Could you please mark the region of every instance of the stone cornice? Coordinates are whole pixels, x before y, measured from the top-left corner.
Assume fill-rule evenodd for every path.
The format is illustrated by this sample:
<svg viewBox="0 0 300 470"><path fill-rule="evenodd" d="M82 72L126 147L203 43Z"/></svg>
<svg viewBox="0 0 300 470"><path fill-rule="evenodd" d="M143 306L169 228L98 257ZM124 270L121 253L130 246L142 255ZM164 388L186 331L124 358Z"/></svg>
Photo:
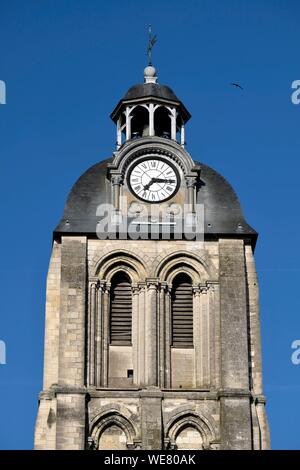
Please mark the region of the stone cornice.
<svg viewBox="0 0 300 470"><path fill-rule="evenodd" d="M252 394L250 390L246 389L219 389L217 393L218 398L235 398L252 397Z"/></svg>
<svg viewBox="0 0 300 470"><path fill-rule="evenodd" d="M67 394L85 395L91 398L124 398L128 397L133 398L151 397L156 398L185 398L191 400L218 400L221 398L234 398L238 399L243 398L249 398L256 404L266 404L266 400L265 396L261 394L257 395L246 389L223 389L219 390L201 389L163 389L155 388L141 389L137 387L131 387L127 389L106 388L86 387L77 387L58 385L54 385L49 389L47 389L40 392L39 397L40 400L52 400L58 395L69 395Z"/></svg>

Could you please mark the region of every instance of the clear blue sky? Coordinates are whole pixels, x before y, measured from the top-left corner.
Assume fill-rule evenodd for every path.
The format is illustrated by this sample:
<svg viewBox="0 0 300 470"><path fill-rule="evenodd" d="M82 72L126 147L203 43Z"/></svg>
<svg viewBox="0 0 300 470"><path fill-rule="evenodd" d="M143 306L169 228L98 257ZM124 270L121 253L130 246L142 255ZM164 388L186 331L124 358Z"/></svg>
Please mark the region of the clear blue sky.
<svg viewBox="0 0 300 470"><path fill-rule="evenodd" d="M290 98L292 80L300 79L299 56L300 32L300 2L296 0L197 0L148 1L44 0L0 0L0 79L7 83L7 105L0 105L0 189L1 193L0 338L7 344L7 365L0 365L0 449L27 449L33 447L33 431L37 408L37 397L42 385L45 285L53 230L61 215L66 197L73 183L89 166L111 155L115 140L115 128L108 115L127 88L143 79L147 25L151 23L159 38L154 54L154 63L158 69L159 81L172 87L193 115L186 131L189 151L193 157L213 167L225 176L237 191L248 221L260 234L256 252L257 269L259 273L264 363L264 382L273 448L300 449L299 419L300 367L291 363L291 342L300 338L300 261L299 238L300 106L293 105ZM230 81L243 84L244 91L230 87Z"/></svg>

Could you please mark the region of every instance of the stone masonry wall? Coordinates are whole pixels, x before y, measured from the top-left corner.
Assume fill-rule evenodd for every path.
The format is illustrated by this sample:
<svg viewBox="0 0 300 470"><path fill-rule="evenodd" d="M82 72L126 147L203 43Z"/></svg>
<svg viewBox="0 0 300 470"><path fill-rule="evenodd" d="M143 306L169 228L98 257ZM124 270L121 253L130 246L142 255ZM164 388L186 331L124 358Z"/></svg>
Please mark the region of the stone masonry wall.
<svg viewBox="0 0 300 470"><path fill-rule="evenodd" d="M88 444L88 436L92 436L96 445L149 449L172 448L216 448L233 449L269 448L268 430L261 384L261 361L257 281L252 250L241 240L223 240L207 242L160 240L156 241L88 240L84 237L62 237L61 243L54 242L47 282L44 387L41 395L35 435L35 449L84 449ZM120 257L119 265L126 265L126 259L140 259L142 263L134 280L134 293L135 323L132 334L137 335L140 343L126 349L127 359L122 371L118 369L118 360L105 369L102 356L101 368L113 377L122 377L133 367L135 380L140 380L140 386L127 380L119 381L118 391L89 383L90 367L87 363L88 342L95 327L91 322L90 291L93 296L93 308L104 309L109 297L109 284L100 284L106 282L105 272L114 262L114 253ZM188 352L194 358L189 366L188 377L184 382L178 379L185 362L176 361L176 380L171 378L168 370L164 371L162 359L169 357L160 335L167 335L169 330L161 330L160 322L167 311L166 283L157 289L156 283L161 282L160 275L167 279L169 275L163 266L173 256L177 256L179 265L191 270L194 285L195 347ZM144 329L152 318L160 319L150 335ZM99 356L97 332L95 338L95 351L89 357ZM100 445L99 441L104 424L108 431ZM176 349L169 356L170 364L176 360ZM251 386L258 399L251 403ZM100 305L98 283L103 292ZM146 308L146 323L141 315ZM176 269L176 261L168 269ZM113 360L108 350L107 360ZM104 264L97 271L101 259Z"/></svg>

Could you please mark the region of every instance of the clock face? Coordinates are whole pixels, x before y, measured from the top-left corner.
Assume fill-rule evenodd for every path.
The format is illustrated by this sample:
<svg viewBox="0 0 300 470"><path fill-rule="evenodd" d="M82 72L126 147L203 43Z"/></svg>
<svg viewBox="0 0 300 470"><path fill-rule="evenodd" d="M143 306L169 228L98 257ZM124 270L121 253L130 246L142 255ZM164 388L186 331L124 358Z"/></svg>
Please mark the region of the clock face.
<svg viewBox="0 0 300 470"><path fill-rule="evenodd" d="M180 181L177 169L171 164L162 159L148 157L137 163L132 166L129 172L128 179L128 186L136 197L145 201L153 203L157 202L161 202L171 198L175 195L178 189Z"/></svg>

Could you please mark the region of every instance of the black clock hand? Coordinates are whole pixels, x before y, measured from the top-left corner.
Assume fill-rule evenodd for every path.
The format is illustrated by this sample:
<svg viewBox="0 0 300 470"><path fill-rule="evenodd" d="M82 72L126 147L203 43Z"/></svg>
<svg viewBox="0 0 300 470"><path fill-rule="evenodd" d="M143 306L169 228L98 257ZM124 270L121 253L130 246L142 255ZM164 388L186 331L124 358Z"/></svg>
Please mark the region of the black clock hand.
<svg viewBox="0 0 300 470"><path fill-rule="evenodd" d="M149 183L143 186L144 190L148 190L151 185L152 185L154 181L153 182L154 178L152 178L149 182Z"/></svg>
<svg viewBox="0 0 300 470"><path fill-rule="evenodd" d="M152 178L148 184L144 186L144 190L148 190L152 184L157 183L168 183L170 184L175 183L175 180L169 179L153 178Z"/></svg>
<svg viewBox="0 0 300 470"><path fill-rule="evenodd" d="M169 179L153 178L153 182L160 183L167 183L172 184L170 183L175 183L175 180Z"/></svg>

